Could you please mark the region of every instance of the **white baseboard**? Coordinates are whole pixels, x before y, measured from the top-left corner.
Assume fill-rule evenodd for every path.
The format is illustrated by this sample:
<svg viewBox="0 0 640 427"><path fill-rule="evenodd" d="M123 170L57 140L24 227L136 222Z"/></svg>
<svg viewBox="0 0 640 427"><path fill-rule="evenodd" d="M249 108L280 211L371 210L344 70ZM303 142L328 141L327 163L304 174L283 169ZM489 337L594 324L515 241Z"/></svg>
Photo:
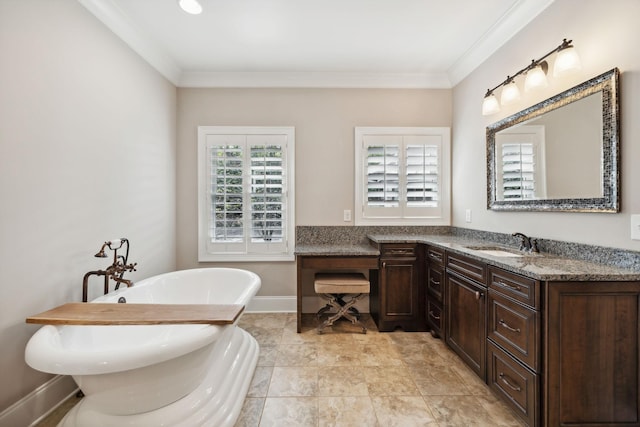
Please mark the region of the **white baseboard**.
<svg viewBox="0 0 640 427"><path fill-rule="evenodd" d="M264 312L291 312L295 313L297 308L296 296L255 296L251 301L246 308L246 312L251 312L255 313Z"/></svg>
<svg viewBox="0 0 640 427"><path fill-rule="evenodd" d="M76 393L78 389L77 385L70 376L57 375L0 413L0 426L34 426L52 412L69 397Z"/></svg>

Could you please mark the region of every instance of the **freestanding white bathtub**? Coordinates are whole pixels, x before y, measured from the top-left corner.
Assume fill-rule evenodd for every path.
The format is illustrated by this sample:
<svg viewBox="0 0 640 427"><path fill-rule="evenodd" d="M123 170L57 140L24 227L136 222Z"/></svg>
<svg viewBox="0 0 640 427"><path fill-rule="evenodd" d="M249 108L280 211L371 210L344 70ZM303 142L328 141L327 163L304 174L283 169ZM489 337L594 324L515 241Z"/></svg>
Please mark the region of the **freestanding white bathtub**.
<svg viewBox="0 0 640 427"><path fill-rule="evenodd" d="M44 326L36 332L27 344L25 358L28 365L38 370L55 374L72 375L85 396L60 423L58 427L157 426L233 426L239 414L257 363L259 348L255 338L234 324L224 326L210 325ZM91 303L116 303L121 296L129 303L214 304L248 304L262 284L259 276L246 270L223 268L207 268L172 272L142 280L130 288L121 289L96 299Z"/></svg>

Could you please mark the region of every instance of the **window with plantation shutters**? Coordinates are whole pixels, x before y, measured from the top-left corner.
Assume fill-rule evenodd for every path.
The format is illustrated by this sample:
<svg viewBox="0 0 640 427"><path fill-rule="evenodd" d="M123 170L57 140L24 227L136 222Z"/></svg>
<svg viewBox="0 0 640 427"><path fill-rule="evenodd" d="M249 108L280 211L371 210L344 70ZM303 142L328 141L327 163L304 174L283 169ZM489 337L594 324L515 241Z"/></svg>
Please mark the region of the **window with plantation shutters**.
<svg viewBox="0 0 640 427"><path fill-rule="evenodd" d="M450 224L449 187L449 159L450 153L449 128L368 128L356 128L355 134L356 152L356 224L382 225L387 224L429 224L446 225Z"/></svg>
<svg viewBox="0 0 640 427"><path fill-rule="evenodd" d="M496 136L496 159L498 163L496 170L501 171L498 175L496 181L497 199L509 201L546 198L545 162L544 155L544 127L536 125L524 125L512 130L500 132Z"/></svg>
<svg viewBox="0 0 640 427"><path fill-rule="evenodd" d="M294 227L292 189L294 128L266 127L199 127L199 226L199 260L204 261L227 260L293 260L293 245L291 241Z"/></svg>

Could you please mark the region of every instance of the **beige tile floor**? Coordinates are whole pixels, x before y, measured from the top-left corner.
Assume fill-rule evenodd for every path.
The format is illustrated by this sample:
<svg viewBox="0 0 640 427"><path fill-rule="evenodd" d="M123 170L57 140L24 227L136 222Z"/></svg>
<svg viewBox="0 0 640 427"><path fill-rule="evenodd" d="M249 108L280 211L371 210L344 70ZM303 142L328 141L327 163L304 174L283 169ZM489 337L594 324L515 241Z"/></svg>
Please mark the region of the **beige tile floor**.
<svg viewBox="0 0 640 427"><path fill-rule="evenodd" d="M378 333L371 319L364 315L368 330L368 334L361 334L360 329L346 321L340 321L319 336L315 329L317 322L314 316L303 316L303 333L296 333L296 314L261 314L245 313L239 323L258 340L261 349L259 361L236 427L336 426L355 427L428 426L432 427L507 426L524 426L517 418L460 359L439 340L426 333ZM54 426L74 403L72 398L65 406L47 418L39 427Z"/></svg>

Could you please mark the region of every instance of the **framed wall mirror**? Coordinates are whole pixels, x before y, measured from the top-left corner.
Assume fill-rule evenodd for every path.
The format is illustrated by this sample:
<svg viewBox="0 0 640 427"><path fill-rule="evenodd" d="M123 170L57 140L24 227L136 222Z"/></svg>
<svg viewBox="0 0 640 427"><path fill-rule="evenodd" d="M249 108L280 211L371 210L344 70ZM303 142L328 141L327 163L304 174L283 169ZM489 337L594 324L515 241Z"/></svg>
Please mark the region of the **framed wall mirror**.
<svg viewBox="0 0 640 427"><path fill-rule="evenodd" d="M489 126L486 130L487 152L487 204L489 209L504 211L618 212L620 208L619 165L619 70L615 68L609 71Z"/></svg>

